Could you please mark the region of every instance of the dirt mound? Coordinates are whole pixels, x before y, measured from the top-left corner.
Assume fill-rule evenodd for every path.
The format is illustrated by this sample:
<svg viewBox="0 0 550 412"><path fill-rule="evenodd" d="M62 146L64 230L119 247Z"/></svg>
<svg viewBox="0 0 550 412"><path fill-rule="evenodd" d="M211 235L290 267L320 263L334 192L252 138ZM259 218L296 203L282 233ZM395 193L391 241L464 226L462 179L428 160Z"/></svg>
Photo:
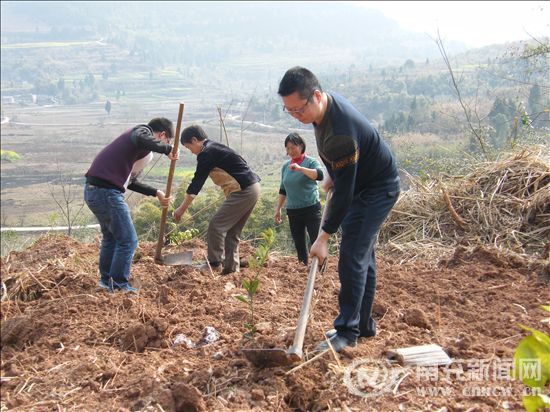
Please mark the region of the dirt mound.
<svg viewBox="0 0 550 412"><path fill-rule="evenodd" d="M461 246L456 247L452 256L448 261L442 259L441 263L450 267L460 266L467 262L472 263L476 263L478 267L494 267L495 276L506 276L507 269L513 269L528 275L535 272L548 281L550 278L550 260L544 260L533 258L529 259L510 251L482 245L478 245L472 248ZM489 270L484 276L490 276Z"/></svg>
<svg viewBox="0 0 550 412"><path fill-rule="evenodd" d="M345 383L346 371L365 360L381 362L387 349L433 343L439 344L449 355L461 359L509 359L522 336L518 323L540 328L539 321L544 315L538 306L550 300L547 280L532 270L527 260L511 257L496 249L459 247L436 262L402 261L401 255L379 255L378 289L373 313L379 327L375 338L360 339L358 346L335 356L328 353L295 370L288 367L256 368L247 361L240 349L252 345L243 337L250 318L248 307L234 297L245 293L240 281L254 273L249 267L228 276L205 276L192 267L169 267L154 264L154 243L141 243L132 272L132 282L141 288L138 294L108 293L98 288L97 260L98 244L80 244L64 236L45 237L24 252L13 253L2 259L2 282L7 286L1 304L1 408L25 411L66 409L102 411L125 410L203 411L208 410L432 410L444 407L460 410L490 410L521 407L521 383L505 382L511 393L492 396L467 396L468 381L446 378L444 368L436 372L442 386L444 381L454 393L423 396L417 391L427 385L414 369L388 392L365 396L354 394ZM268 267L262 268L254 315L258 330L255 346L287 349L292 343L308 271L294 259L274 253ZM312 359L312 351L337 316L338 280L335 258L330 258L325 274L318 277L304 348L305 358ZM193 250L196 261L204 260L204 242L194 241L182 246ZM243 251L250 256L252 249L244 244ZM37 258L43 250L46 258Z"/></svg>

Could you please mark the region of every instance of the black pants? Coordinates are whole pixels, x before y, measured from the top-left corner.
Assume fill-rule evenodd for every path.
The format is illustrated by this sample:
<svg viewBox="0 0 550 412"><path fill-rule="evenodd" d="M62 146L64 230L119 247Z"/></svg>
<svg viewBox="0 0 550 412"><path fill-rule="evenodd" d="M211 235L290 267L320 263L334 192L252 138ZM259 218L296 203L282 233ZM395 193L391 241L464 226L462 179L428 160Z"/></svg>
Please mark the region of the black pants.
<svg viewBox="0 0 550 412"><path fill-rule="evenodd" d="M290 228L297 252L298 260L306 265L308 264L308 248L306 244L306 230L309 237L309 247L314 242L318 235L321 221L321 207L320 202L316 204L305 208L295 209L287 209L287 215L289 220Z"/></svg>

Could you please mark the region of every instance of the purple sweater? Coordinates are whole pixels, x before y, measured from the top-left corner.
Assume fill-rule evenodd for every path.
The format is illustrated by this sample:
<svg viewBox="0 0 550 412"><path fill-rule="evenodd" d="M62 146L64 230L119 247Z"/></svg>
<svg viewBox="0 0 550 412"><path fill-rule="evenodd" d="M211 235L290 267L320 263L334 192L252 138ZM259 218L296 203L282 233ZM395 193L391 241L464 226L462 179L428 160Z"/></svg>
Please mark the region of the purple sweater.
<svg viewBox="0 0 550 412"><path fill-rule="evenodd" d="M172 151L172 146L155 140L152 129L146 125L140 125L128 130L118 137L99 152L86 174L87 182L101 187L116 188L124 192L125 188L124 186L130 175L133 166L136 161L146 156L152 151L160 153L168 154ZM156 193L156 189L142 184L133 179L128 187L130 190L134 190L144 194L154 196Z"/></svg>

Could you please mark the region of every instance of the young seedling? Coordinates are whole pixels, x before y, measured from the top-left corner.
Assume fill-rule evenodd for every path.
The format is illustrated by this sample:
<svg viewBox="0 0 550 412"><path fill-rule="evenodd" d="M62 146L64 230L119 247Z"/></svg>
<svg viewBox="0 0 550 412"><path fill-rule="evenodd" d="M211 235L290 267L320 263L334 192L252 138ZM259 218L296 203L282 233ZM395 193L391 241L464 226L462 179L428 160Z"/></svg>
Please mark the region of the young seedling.
<svg viewBox="0 0 550 412"><path fill-rule="evenodd" d="M193 229L188 229L184 231L175 231L170 233L167 237L170 244L175 245L181 245L184 241L193 239L197 234L198 236L199 231L198 229L192 228Z"/></svg>
<svg viewBox="0 0 550 412"><path fill-rule="evenodd" d="M249 321L244 324L247 331L244 335L247 338L252 339L257 331L254 313L254 300L260 283L259 276L259 272L266 262L269 256L270 249L272 248L274 240L274 232L270 227L261 233L262 241L256 250L255 257L249 261L249 266L254 272L254 277L243 279L242 284L247 293L246 295L241 295L235 296L236 299L244 303L248 306L250 315L249 317Z"/></svg>
<svg viewBox="0 0 550 412"><path fill-rule="evenodd" d="M523 395L523 404L527 412L535 412L547 410L550 406L550 397L544 393L548 382L550 382L550 336L541 331L519 324L522 329L532 333L520 341L516 349L514 356L514 365L513 374L515 379L521 379L524 384L530 388L526 395ZM545 311L550 312L550 306L541 306Z"/></svg>

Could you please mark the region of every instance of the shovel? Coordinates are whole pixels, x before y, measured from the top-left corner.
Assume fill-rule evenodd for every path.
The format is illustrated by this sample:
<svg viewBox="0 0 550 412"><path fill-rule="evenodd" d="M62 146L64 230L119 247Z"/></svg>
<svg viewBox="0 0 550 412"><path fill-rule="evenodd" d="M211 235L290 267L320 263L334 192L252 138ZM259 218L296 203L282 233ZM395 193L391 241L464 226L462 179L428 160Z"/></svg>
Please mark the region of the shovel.
<svg viewBox="0 0 550 412"><path fill-rule="evenodd" d="M164 240L164 235L166 224L168 208L163 208L162 211L158 241L155 254L155 263L169 266L188 265L192 265L192 251L187 251L161 256ZM176 154L178 152L179 140L181 126L184 108L184 104L180 102L174 146L173 145L172 154ZM176 160L171 160L168 177L166 191L165 193L166 197L170 197L172 183L175 167Z"/></svg>
<svg viewBox="0 0 550 412"><path fill-rule="evenodd" d="M303 345L314 287L316 274L318 267L318 259L315 255L312 260L300 313L292 346L288 350L273 348L275 349L243 349L242 351L247 359L253 364L260 367L281 366L286 366L299 361L303 359ZM327 193L325 206L321 222L321 227L326 217L333 190L329 190Z"/></svg>

